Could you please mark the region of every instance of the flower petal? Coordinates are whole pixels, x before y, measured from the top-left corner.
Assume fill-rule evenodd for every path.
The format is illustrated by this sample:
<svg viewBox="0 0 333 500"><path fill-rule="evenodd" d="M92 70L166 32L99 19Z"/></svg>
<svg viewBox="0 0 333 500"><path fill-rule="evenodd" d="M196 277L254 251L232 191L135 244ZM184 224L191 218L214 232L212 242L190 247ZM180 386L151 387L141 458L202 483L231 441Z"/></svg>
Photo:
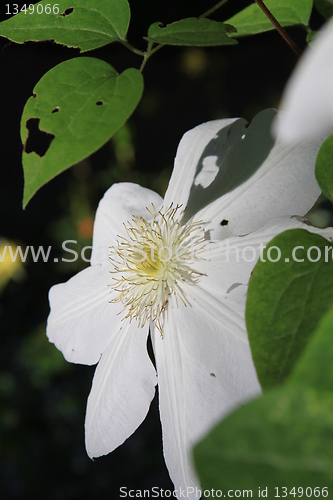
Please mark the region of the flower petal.
<svg viewBox="0 0 333 500"><path fill-rule="evenodd" d="M236 235L246 234L254 231L266 224L272 218L296 214L303 215L309 211L320 194L320 189L315 178L315 164L317 155L321 145L325 138L318 138L291 145L277 141L266 159L255 173L245 182L212 203L197 214L198 219L209 222L206 228L212 230L212 239L219 239L227 237L231 234Z"/></svg>
<svg viewBox="0 0 333 500"><path fill-rule="evenodd" d="M120 183L112 185L110 189L105 193L98 206L95 219L93 238L93 247L91 261L92 265L108 260L109 252L109 247L116 244L117 236L125 231L123 224L132 219L133 215L141 216L147 219L148 214L146 207L151 208L152 203L158 209L162 204L163 200L158 194L151 190L132 183Z"/></svg>
<svg viewBox="0 0 333 500"><path fill-rule="evenodd" d="M156 372L148 355L146 347L148 328L138 328L135 321L117 332L104 353L96 369L90 394L88 399L85 426L87 454L91 457L95 457L107 454L123 443L136 429L143 422L155 393L155 386L157 382Z"/></svg>
<svg viewBox="0 0 333 500"><path fill-rule="evenodd" d="M163 435L163 445L165 460L176 490L183 488L195 488L187 498L200 498L195 489L199 484L192 462L192 447L222 416L238 405L261 392L243 326L241 332L238 324L233 325L238 335L232 335L224 329L223 324L218 322L202 309L190 308L168 308L166 323L163 330L163 339L156 331L154 337L154 349L159 379L159 401Z"/></svg>
<svg viewBox="0 0 333 500"><path fill-rule="evenodd" d="M322 229L318 229L308 225L304 219L293 216L273 219L264 226L256 231L243 236L232 236L224 240L220 241L209 242L204 251L201 258L199 253L193 265L193 269L204 276L189 290L189 294L195 294L198 287L202 288L211 294L211 300L213 303L215 297L218 301L224 300L225 296L229 293L229 289L235 289L238 284L242 284L247 285L252 271L259 258L268 242L282 232L291 229L299 228L322 232Z"/></svg>
<svg viewBox="0 0 333 500"><path fill-rule="evenodd" d="M248 128L243 119L221 120L205 123L186 133L179 144L174 169L165 198L164 204L169 207L170 203L187 205L184 222L194 216L210 224L208 228L219 232L212 238L224 238L232 234L239 235L254 231L263 225L272 218L287 215L307 213L321 193L315 178L314 170L317 154L325 137L308 140L302 143L290 145L273 139L270 132L273 120L276 114L276 110L266 110L256 115Z"/></svg>
<svg viewBox="0 0 333 500"><path fill-rule="evenodd" d="M187 132L182 138L179 144L175 160L174 168L164 200L164 203L167 208L171 203L186 205L188 200L191 188L195 181L195 177L199 179L200 183L206 184L209 180L209 175L206 170L215 170L207 168L207 163L204 164L204 158L214 158L218 154L220 161L225 156L230 146L241 137L245 130L246 125L246 121L238 118L232 119L223 119L209 122L202 124Z"/></svg>
<svg viewBox="0 0 333 500"><path fill-rule="evenodd" d="M104 262L104 265L97 264L82 271L65 283L56 285L50 289L49 298L51 309L47 324L47 335L49 339L64 355L67 361L91 365L97 363L111 339L114 332L120 328L121 318L118 314L121 308L115 304L110 304L111 296L110 286L111 278L109 264Z"/></svg>
<svg viewBox="0 0 333 500"><path fill-rule="evenodd" d="M314 134L316 135L333 128L333 69L332 65L333 53L333 23L328 23L302 57L287 85L283 95L281 107L286 110L275 123L273 130L281 139L288 142L301 140Z"/></svg>

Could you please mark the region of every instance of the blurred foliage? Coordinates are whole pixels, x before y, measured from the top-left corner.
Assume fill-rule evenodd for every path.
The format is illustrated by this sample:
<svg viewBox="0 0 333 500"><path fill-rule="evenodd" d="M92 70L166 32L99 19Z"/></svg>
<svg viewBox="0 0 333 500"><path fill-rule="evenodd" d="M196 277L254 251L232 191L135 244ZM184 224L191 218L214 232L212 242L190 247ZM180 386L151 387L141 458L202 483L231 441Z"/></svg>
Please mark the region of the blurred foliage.
<svg viewBox="0 0 333 500"><path fill-rule="evenodd" d="M56 349L51 349L45 334L46 325L42 323L42 325L23 339L21 344L17 353L17 358L18 362L26 372L32 386L38 389L44 388L51 382L53 377L69 369L70 365L65 361L61 353Z"/></svg>
<svg viewBox="0 0 333 500"><path fill-rule="evenodd" d="M19 259L13 259L12 256L15 256L18 250L17 246L14 242L10 241L0 238L0 294L6 286L11 279L15 281L21 281L25 275L22 261ZM9 251L9 247L12 251L11 255Z"/></svg>

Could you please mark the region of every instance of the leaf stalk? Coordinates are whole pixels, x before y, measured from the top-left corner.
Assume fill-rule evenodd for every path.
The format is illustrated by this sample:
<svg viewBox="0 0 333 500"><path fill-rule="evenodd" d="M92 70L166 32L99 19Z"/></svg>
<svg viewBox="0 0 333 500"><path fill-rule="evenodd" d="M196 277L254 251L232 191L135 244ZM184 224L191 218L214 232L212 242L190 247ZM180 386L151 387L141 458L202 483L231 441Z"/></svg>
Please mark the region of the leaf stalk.
<svg viewBox="0 0 333 500"><path fill-rule="evenodd" d="M262 0L254 0L257 4L277 30L282 37L290 47L299 58L302 54L301 50L299 48L295 43L290 37L271 12L267 7Z"/></svg>

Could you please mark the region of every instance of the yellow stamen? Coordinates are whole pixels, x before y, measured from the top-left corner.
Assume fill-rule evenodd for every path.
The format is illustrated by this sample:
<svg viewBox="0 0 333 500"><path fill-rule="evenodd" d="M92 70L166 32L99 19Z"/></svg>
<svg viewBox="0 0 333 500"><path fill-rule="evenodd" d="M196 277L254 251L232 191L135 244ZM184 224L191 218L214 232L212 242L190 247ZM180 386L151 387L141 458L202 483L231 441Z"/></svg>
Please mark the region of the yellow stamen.
<svg viewBox="0 0 333 500"><path fill-rule="evenodd" d="M151 220L147 221L144 217L133 216L132 221L124 225L126 236L118 236L117 245L111 248L110 255L110 260L113 266L113 280L110 286L117 295L110 301L114 303L121 302L124 306L121 313L126 313L122 319L137 320L139 328L144 326L151 319L162 335L163 320L162 315L166 309L170 296L175 295L186 307L189 303L186 293L186 285L194 285L203 274L193 270L192 266L199 252L203 249L207 242L200 222L191 221L181 225L184 213L180 205L171 205L164 211L157 211L153 204L151 209L146 208Z"/></svg>

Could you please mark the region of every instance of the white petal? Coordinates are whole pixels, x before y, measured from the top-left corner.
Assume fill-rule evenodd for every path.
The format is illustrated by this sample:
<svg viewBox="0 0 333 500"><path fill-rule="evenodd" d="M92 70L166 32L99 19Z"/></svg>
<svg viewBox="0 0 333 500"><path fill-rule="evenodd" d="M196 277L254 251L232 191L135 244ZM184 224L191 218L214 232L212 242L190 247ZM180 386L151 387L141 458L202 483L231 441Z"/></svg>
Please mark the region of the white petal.
<svg viewBox="0 0 333 500"><path fill-rule="evenodd" d="M109 285L111 281L108 262L103 265L98 264L82 271L65 283L53 286L49 293L49 300L51 309L47 324L47 335L49 339L64 355L67 361L91 365L97 363L115 331L120 328L121 317L117 315L120 310L118 305L110 304L111 294Z"/></svg>
<svg viewBox="0 0 333 500"><path fill-rule="evenodd" d="M182 307L178 309L169 307L167 313L167 317L162 339L157 331L154 337L154 349L159 379L159 401L163 435L163 445L165 460L176 490L183 488L194 488L194 492L187 498L200 498L195 493L195 488L200 486L193 467L192 456L192 447L220 418L238 405L261 392L253 364L249 346L246 339L245 326L233 325L237 335L232 335L203 308Z"/></svg>
<svg viewBox="0 0 333 500"><path fill-rule="evenodd" d="M292 229L302 229L320 235L329 241L333 241L333 228L319 229L307 224L295 217L284 217L271 221L255 232L242 237L233 237L217 244L212 244L212 250L206 254L211 260L198 260L195 265L195 270L203 275L198 281L188 289L187 300L194 308L203 307L212 317L223 323L224 328L234 335L238 335L235 325L243 328L245 311L245 303L247 288L252 271L264 249L273 238L283 232Z"/></svg>
<svg viewBox="0 0 333 500"><path fill-rule="evenodd" d="M259 258L268 242L277 235L287 230L298 228L322 232L324 230L313 228L304 223L302 219L295 217L283 217L270 220L266 225L254 232L243 236L233 236L221 241L213 242L207 245L202 259L197 259L193 265L194 270L204 275L198 282L191 287L189 293L195 295L198 287L205 291L211 295L210 301L213 303L215 298L219 301L223 300L231 288L234 289L239 284L247 285L252 271Z"/></svg>
<svg viewBox="0 0 333 500"><path fill-rule="evenodd" d="M209 122L202 124L187 132L182 138L179 144L175 160L174 168L164 200L165 207L167 207L172 203L186 205L192 185L195 181L205 184L209 183L210 177L204 164L202 170L200 160L212 157L217 153L214 150L214 145L207 151L211 142L219 136L219 156L223 158L231 144L229 135L230 131L230 126L238 120L241 131L237 131L237 138L242 135L246 124L245 120L235 118L233 119L223 119Z"/></svg>
<svg viewBox="0 0 333 500"><path fill-rule="evenodd" d="M276 111L269 108L256 115L248 127L243 119L229 120L220 120L206 123L190 131L182 138L177 153L174 170L165 198L164 205L168 207L171 202L186 205L185 221L194 215L208 225L209 229L219 230L220 235L210 235L214 238L243 234L256 230L272 218L285 215L306 214L321 193L315 178L314 170L317 154L325 136L300 144L288 145L272 138L270 131Z"/></svg>
<svg viewBox="0 0 333 500"><path fill-rule="evenodd" d="M318 228L313 226L306 226L302 228L305 229L310 232L319 235L324 238L330 241L331 243L333 240L333 227L322 228Z"/></svg>
<svg viewBox="0 0 333 500"><path fill-rule="evenodd" d="M145 418L155 393L155 387L157 380L155 369L148 355L146 346L148 329L137 328L136 321L117 332L104 353L97 367L94 377L91 392L88 399L85 427L87 453L91 458L107 454L119 446L132 434Z"/></svg>
<svg viewBox="0 0 333 500"><path fill-rule="evenodd" d="M147 219L149 214L145 207L152 208L152 203L157 210L162 204L162 198L155 192L132 183L122 183L112 185L110 189L105 193L98 206L95 219L93 238L93 247L91 259L91 265L108 260L109 252L109 247L116 244L117 235L123 234L124 230L123 223L132 220L133 215L141 216Z"/></svg>
<svg viewBox="0 0 333 500"><path fill-rule="evenodd" d="M225 194L198 213L196 217L208 223L207 228L212 230L212 239L220 239L231 235L242 235L256 230L273 218L290 215L303 215L309 211L320 194L320 189L315 178L314 170L317 155L324 138L305 141L301 143L290 145L277 141L267 158L260 167L250 178L233 190Z"/></svg>
<svg viewBox="0 0 333 500"><path fill-rule="evenodd" d="M287 111L275 122L274 133L287 142L298 141L310 136L319 134L332 128L333 122L333 23L329 23L324 28L319 36L307 50L299 62L286 87L282 100L281 108Z"/></svg>

